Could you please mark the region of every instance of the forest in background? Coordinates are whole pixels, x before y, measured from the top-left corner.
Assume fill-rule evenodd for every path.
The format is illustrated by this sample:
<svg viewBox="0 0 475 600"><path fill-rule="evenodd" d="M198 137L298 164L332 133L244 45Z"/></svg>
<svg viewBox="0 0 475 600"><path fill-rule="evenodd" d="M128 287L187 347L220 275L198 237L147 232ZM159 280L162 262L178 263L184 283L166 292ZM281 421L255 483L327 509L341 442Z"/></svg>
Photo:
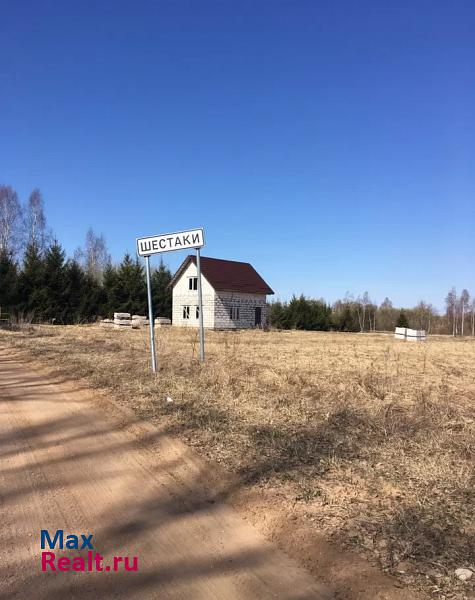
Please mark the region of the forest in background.
<svg viewBox="0 0 475 600"><path fill-rule="evenodd" d="M73 256L68 258L64 250L47 225L42 195L38 189L33 190L25 205L21 204L15 191L10 186L0 186L0 311L21 321L69 324L93 322L100 317L111 316L115 311L148 315L146 284L144 269L137 259L126 253L120 264L113 264L103 235L98 235L90 228L86 234L84 246L76 249ZM171 290L169 286L172 276L167 266L162 263L152 271L153 304L155 316L171 317Z"/></svg>
<svg viewBox="0 0 475 600"><path fill-rule="evenodd" d="M42 195L39 189L33 189L25 204L21 203L12 186L0 185L0 312L24 321L69 324L92 322L101 317L109 317L115 312L129 312L133 314L148 314L145 272L137 258L126 254L119 264L113 264L104 237L89 229L83 247L77 248L72 257L68 257L47 223ZM269 304L269 324L275 328L323 331L393 331L395 326L423 329L430 333L475 336L475 300L465 288L459 295L453 287L445 298L445 312L441 314L430 304L422 301L414 308L394 307L388 297L379 305L373 302L367 291L355 298L351 293L330 305L325 300L294 296L289 302L276 301ZM152 291L155 316L171 317L172 295L169 285L173 275L162 261L152 272Z"/></svg>

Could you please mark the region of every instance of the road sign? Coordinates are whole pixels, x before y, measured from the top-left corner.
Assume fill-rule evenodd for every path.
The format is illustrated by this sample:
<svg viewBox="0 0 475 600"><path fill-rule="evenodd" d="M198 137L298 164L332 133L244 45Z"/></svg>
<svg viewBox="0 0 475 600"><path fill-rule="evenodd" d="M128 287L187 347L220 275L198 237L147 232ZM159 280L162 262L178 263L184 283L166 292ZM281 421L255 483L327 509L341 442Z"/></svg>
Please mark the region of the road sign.
<svg viewBox="0 0 475 600"><path fill-rule="evenodd" d="M204 232L202 228L197 229L141 238L137 238L137 254L145 258L146 265L147 289L149 316L150 338L152 365L152 371L156 373L156 360L154 326L154 318L152 304L151 278L150 267L150 256L154 254L165 252L192 248L196 249L197 263L199 322L200 352L200 360L204 362L204 336L203 311L200 254L200 248L204 246Z"/></svg>
<svg viewBox="0 0 475 600"><path fill-rule="evenodd" d="M191 230L140 238L137 239L137 249L138 255L144 257L159 253L192 248L199 248L204 246L204 237L203 228Z"/></svg>

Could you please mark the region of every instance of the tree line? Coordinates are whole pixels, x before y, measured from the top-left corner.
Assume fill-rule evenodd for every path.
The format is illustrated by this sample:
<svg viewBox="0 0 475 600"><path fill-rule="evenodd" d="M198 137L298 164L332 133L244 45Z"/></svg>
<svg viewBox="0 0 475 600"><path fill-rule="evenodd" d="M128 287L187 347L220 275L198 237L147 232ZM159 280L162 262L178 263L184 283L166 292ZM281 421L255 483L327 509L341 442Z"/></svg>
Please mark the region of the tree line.
<svg viewBox="0 0 475 600"><path fill-rule="evenodd" d="M47 224L42 195L39 189L33 189L24 206L11 186L0 185L0 311L32 321L68 324L94 321L100 316L112 316L113 312L128 312L136 314L147 314L147 300L145 274L137 259L127 254L119 264L113 265L104 237L89 229L83 245L69 259ZM396 308L387 297L378 307L366 291L355 299L350 293L330 305L321 299L294 296L289 302L276 301L269 305L269 325L282 329L361 332L370 331L393 331L395 326L423 329L430 333L448 333L454 335L475 335L475 300L465 288L459 295L453 287L445 299L446 313L440 314L431 304L421 301L416 307L408 309ZM152 290L155 315L171 318L172 306L172 294L169 284L173 275L162 262L152 273Z"/></svg>
<svg viewBox="0 0 475 600"><path fill-rule="evenodd" d="M117 266L112 263L104 237L97 234L91 229L87 232L84 247L76 249L72 258L67 258L64 250L47 226L42 195L38 189L33 190L24 206L20 203L16 193L10 186L0 186L0 312L17 318L35 322L46 322L64 324L91 322L102 316L112 316L114 311L146 315L148 311L145 274L137 259L127 254ZM169 284L173 276L168 268L163 263L152 271L152 290L155 315L171 317L172 296Z"/></svg>
<svg viewBox="0 0 475 600"><path fill-rule="evenodd" d="M453 287L446 296L446 313L440 314L434 306L423 301L413 308L397 308L387 297L379 306L371 300L368 291L355 299L349 292L345 297L336 301L331 305L320 299L293 296L289 302L275 301L269 305L269 325L281 329L294 329L324 331L365 332L378 331L393 331L395 327L407 327L424 330L428 333L437 334L468 335L475 336L475 298L471 298L469 293L465 288L459 296Z"/></svg>

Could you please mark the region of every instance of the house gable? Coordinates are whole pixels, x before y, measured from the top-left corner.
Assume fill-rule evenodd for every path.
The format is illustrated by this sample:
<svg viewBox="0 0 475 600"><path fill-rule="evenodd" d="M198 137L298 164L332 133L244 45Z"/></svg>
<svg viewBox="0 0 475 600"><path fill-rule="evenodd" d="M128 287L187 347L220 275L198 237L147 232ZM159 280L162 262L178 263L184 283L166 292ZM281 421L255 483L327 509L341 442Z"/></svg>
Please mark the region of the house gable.
<svg viewBox="0 0 475 600"><path fill-rule="evenodd" d="M189 282L190 278L197 277L197 270L196 265L190 262L182 271L178 279L174 282L173 289L172 320L174 325L198 327L198 321L196 309L198 305L198 294L197 290L190 290ZM202 286L203 308L204 326L210 328L214 328L214 313L215 291L202 273ZM185 306L189 307L189 318L184 318L183 309Z"/></svg>

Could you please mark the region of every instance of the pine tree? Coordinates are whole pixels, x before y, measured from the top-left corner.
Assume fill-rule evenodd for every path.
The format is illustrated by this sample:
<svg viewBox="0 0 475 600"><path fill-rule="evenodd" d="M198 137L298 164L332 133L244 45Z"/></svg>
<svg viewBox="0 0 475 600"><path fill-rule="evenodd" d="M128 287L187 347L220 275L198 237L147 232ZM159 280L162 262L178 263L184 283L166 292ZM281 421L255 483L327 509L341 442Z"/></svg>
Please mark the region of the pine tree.
<svg viewBox="0 0 475 600"><path fill-rule="evenodd" d="M286 308L286 304L284 304L278 300L273 302L268 305L268 318L270 326L274 327L278 329L285 329L284 318Z"/></svg>
<svg viewBox="0 0 475 600"><path fill-rule="evenodd" d="M66 279L66 273L65 254L59 242L55 241L46 252L44 260L44 279L45 301L41 311L41 317L45 320L58 323L63 323L67 321L68 308L67 306L65 289Z"/></svg>
<svg viewBox="0 0 475 600"><path fill-rule="evenodd" d="M299 297L293 296L290 302L283 304L279 302L272 305L271 319L271 323L285 329L292 329L320 331L327 331L331 328L332 322L332 308L322 300L310 299L302 295Z"/></svg>
<svg viewBox="0 0 475 600"><path fill-rule="evenodd" d="M336 328L340 331L348 332L352 332L359 331L359 327L358 325L357 318L351 308L351 304L346 303L339 314L335 316L334 324Z"/></svg>
<svg viewBox="0 0 475 600"><path fill-rule="evenodd" d="M105 294L104 289L98 282L95 276L89 273L84 273L80 311L80 318L82 322L90 322L95 320L104 313L105 299Z"/></svg>
<svg viewBox="0 0 475 600"><path fill-rule="evenodd" d="M152 302L155 316L171 318L172 314L172 290L169 286L172 279L172 274L168 267L161 262L158 269L154 270L151 277L152 293Z"/></svg>
<svg viewBox="0 0 475 600"><path fill-rule="evenodd" d="M64 276L64 291L63 295L64 307L62 314L62 321L68 324L75 323L79 323L83 321L84 299L85 276L81 268L77 262L73 260L66 264Z"/></svg>
<svg viewBox="0 0 475 600"><path fill-rule="evenodd" d="M0 250L0 313L11 313L16 310L18 301L18 275L17 266L12 257L11 253L5 250Z"/></svg>
<svg viewBox="0 0 475 600"><path fill-rule="evenodd" d="M44 259L37 245L33 243L29 243L26 249L23 262L23 268L19 277L19 292L20 300L18 310L28 318L34 320L40 320L42 311L46 300L46 294L44 278Z"/></svg>
<svg viewBox="0 0 475 600"><path fill-rule="evenodd" d="M396 327L408 328L409 326L408 320L406 315L404 311L402 310L401 310L397 320Z"/></svg>
<svg viewBox="0 0 475 600"><path fill-rule="evenodd" d="M117 290L118 286L118 276L116 267L109 263L105 268L103 275L103 288L104 298L103 309L102 311L104 315L110 318L117 309L118 303L118 294Z"/></svg>
<svg viewBox="0 0 475 600"><path fill-rule="evenodd" d="M127 312L145 315L147 311L147 297L144 271L136 258L135 262L127 252L117 270L117 280L114 291L114 299L116 303L113 310L119 312Z"/></svg>
<svg viewBox="0 0 475 600"><path fill-rule="evenodd" d="M68 324L76 324L94 321L98 316L104 312L105 296L104 290L98 283L94 276L84 271L77 261L71 260L66 265L64 276L64 294L63 298L64 306L64 311L61 318L63 323Z"/></svg>

